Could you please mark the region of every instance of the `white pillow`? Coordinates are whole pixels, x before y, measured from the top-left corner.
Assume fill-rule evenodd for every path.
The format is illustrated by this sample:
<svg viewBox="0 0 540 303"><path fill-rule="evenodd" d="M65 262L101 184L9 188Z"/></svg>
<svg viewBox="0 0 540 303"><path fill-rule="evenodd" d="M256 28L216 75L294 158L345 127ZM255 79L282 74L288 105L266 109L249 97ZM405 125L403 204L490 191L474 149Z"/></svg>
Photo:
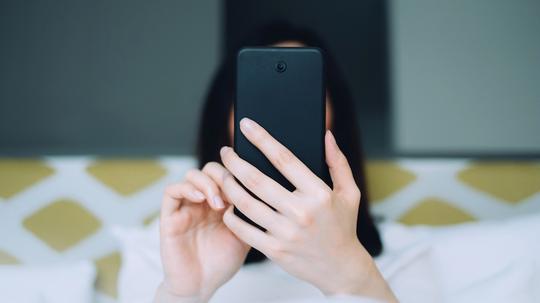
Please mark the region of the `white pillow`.
<svg viewBox="0 0 540 303"><path fill-rule="evenodd" d="M426 244L429 248L429 261L431 265L431 274L436 278L424 284L424 290L416 294L422 296L433 288L438 288L446 302L476 302L480 301L495 302L540 302L540 213L508 219L484 221L443 227L420 226L414 227L406 227L395 224L383 225L385 249L395 246L411 250ZM388 278L393 288L401 299L414 296L409 287L392 285L392 273ZM400 280L408 280L408 274L399 273ZM380 267L383 273L389 268L383 261ZM416 274L409 277L416 279Z"/></svg>
<svg viewBox="0 0 540 303"><path fill-rule="evenodd" d="M412 231L417 233L426 232L430 234L430 241L432 245L432 260L444 287L444 296L451 302L476 302L483 297L483 301L496 302L540 302L539 292L540 288L540 213L511 219L464 224L450 228L418 228Z"/></svg>
<svg viewBox="0 0 540 303"><path fill-rule="evenodd" d="M112 230L114 235L120 243L121 251L122 264L119 272L117 285L118 297L118 302L134 303L141 302L152 302L155 291L163 279L163 272L160 258L159 247L159 225L157 219L147 228L136 227L127 228L129 227L115 226Z"/></svg>
<svg viewBox="0 0 540 303"><path fill-rule="evenodd" d="M96 271L92 262L88 261L78 261L80 262L37 266L35 265L8 265L0 266L0 302L35 303L49 302L62 303L71 303L75 302L90 303L94 301L94 283L96 276Z"/></svg>

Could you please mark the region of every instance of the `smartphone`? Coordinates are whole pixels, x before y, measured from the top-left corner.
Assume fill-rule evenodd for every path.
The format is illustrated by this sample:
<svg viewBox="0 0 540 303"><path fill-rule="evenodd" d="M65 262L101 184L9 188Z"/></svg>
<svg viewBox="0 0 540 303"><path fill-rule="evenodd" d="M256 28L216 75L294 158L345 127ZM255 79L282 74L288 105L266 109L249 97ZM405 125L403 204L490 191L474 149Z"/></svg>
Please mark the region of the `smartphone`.
<svg viewBox="0 0 540 303"><path fill-rule="evenodd" d="M234 105L234 149L240 157L256 167L262 172L276 181L290 191L295 191L294 187L247 138L240 131L239 123L242 118L247 117L255 121L267 130L270 134L287 148L320 178L324 180L328 175L328 168L325 161L324 139L325 131L325 94L324 63L322 51L318 48L304 47L250 47L242 49L238 52L236 66L236 93ZM256 225L239 211L235 208L235 213L249 223Z"/></svg>

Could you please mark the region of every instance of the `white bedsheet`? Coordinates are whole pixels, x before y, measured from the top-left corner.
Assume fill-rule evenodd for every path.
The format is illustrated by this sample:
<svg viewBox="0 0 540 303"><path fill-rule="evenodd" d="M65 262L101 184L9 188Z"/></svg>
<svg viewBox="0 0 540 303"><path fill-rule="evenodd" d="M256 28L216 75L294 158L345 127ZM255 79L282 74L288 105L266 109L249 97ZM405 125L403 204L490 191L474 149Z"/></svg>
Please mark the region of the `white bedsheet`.
<svg viewBox="0 0 540 303"><path fill-rule="evenodd" d="M434 293L439 297L435 302L540 302L540 215L531 215L515 219L473 223L441 228L423 227L409 228L393 224L383 226L383 232L388 252L378 260L381 269L390 282L393 288L403 302L434 302L427 299L422 299L424 292L421 287L409 287L410 280L425 280L424 289ZM397 253L415 249L422 251L425 262L415 261L411 263L406 258L389 256L393 250ZM389 268L402 265L401 269L390 272Z"/></svg>
<svg viewBox="0 0 540 303"><path fill-rule="evenodd" d="M384 223L381 227L385 249L384 254L375 260L401 302L540 302L540 214L507 220L479 222L439 228L429 227L408 227L395 223ZM271 262L243 267L235 277L218 291L211 302L215 303L230 302L291 302L295 300L325 300L319 291L312 286L289 275ZM144 230L117 228L116 233L123 245L123 266L120 273L119 290L119 302L149 302L162 276L158 250L157 225Z"/></svg>

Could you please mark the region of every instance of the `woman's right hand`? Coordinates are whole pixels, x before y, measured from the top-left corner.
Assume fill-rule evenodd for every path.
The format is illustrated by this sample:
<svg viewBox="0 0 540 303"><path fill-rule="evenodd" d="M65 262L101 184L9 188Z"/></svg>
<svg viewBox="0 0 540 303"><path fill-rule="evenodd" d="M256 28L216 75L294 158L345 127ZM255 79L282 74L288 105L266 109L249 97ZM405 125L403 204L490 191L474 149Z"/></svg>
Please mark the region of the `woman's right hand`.
<svg viewBox="0 0 540 303"><path fill-rule="evenodd" d="M235 236L223 222L223 214L228 205L221 190L223 177L227 170L218 162L210 162L201 170L190 170L186 175L185 181L169 185L165 191L160 216L160 240L161 258L164 271L164 280L156 294L156 302L174 301L191 302L207 302L215 291L237 272L245 260L249 247Z"/></svg>

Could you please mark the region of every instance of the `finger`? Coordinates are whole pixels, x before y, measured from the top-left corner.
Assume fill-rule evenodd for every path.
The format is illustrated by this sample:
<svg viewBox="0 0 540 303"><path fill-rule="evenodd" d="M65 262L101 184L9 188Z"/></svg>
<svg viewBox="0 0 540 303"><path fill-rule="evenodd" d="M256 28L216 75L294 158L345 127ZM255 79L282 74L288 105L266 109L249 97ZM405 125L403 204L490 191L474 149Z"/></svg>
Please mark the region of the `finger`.
<svg viewBox="0 0 540 303"><path fill-rule="evenodd" d="M286 215L290 214L290 203L291 199L294 199L294 195L275 181L261 172L246 161L240 158L232 148L228 147L223 147L220 152L222 160L228 171L238 179L242 184L259 198L280 212Z"/></svg>
<svg viewBox="0 0 540 303"><path fill-rule="evenodd" d="M240 128L242 132L250 142L256 146L268 159L278 171L280 171L298 190L306 192L327 185L321 180L303 163L289 150L274 138L262 127L252 120L244 117L240 122Z"/></svg>
<svg viewBox="0 0 540 303"><path fill-rule="evenodd" d="M220 189L223 188L223 177L227 174L229 173L225 167L219 163L217 162L209 162L203 166L202 172L209 176L217 185Z"/></svg>
<svg viewBox="0 0 540 303"><path fill-rule="evenodd" d="M223 190L229 201L241 211L247 217L260 226L266 229L271 233L280 233L279 229L283 227L284 220L283 216L262 202L254 198L244 189L240 185L231 174L227 174L223 180Z"/></svg>
<svg viewBox="0 0 540 303"><path fill-rule="evenodd" d="M246 222L242 219L235 215L233 211L233 206L230 206L225 212L223 217L223 221L228 228L241 240L252 247L256 248L258 250L267 255L275 239L271 236L267 234L259 229Z"/></svg>
<svg viewBox="0 0 540 303"><path fill-rule="evenodd" d="M225 206L224 202L221 197L220 190L214 181L210 177L198 170L193 169L189 171L186 175L186 180L190 182L197 188L205 194L208 203L212 209L219 210L223 209Z"/></svg>
<svg viewBox="0 0 540 303"><path fill-rule="evenodd" d="M351 169L345 156L339 148L333 135L328 129L325 135L325 147L326 159L333 185L333 190L338 193L353 194L357 192L358 188L354 179Z"/></svg>
<svg viewBox="0 0 540 303"><path fill-rule="evenodd" d="M169 185L165 190L161 208L161 216L169 216L171 215L180 208L182 200L186 199L192 202L199 203L205 200L205 196L191 184L184 182L181 182Z"/></svg>

